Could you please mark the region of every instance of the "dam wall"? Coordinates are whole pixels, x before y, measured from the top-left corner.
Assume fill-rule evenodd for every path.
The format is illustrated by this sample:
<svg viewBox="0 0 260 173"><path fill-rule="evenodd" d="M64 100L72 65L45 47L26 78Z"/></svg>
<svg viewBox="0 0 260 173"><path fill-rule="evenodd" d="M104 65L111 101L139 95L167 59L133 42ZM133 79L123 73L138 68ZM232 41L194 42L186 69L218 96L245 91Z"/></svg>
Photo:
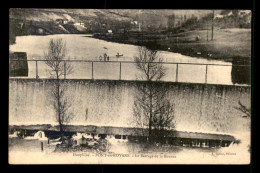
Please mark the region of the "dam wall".
<svg viewBox="0 0 260 173"><path fill-rule="evenodd" d="M239 101L249 109L251 106L251 87L244 86L221 85L185 83L162 82L157 84L163 87L167 87L168 91L166 97L174 104L175 114L174 122L177 130L188 131L216 132L235 133L239 133L239 131L250 130L250 119L242 118L244 114L235 108L239 106ZM133 117L133 107L135 95L139 94L138 89L144 82L139 81L97 80L72 79L61 80L62 85L66 86L65 94L71 106L68 111L74 116L70 123L74 125L90 125L105 126L128 127L135 127L135 121ZM9 78L9 125L16 125L41 124L57 124L55 112L53 108L53 104L54 100L51 94L53 86L53 79L27 79ZM86 108L88 113L86 115Z"/></svg>

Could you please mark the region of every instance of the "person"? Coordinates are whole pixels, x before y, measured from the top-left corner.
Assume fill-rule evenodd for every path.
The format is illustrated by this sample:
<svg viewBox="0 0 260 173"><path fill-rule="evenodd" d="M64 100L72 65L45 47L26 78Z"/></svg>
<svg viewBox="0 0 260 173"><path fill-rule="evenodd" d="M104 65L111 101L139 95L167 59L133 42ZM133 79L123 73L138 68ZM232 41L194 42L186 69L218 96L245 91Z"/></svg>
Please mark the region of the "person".
<svg viewBox="0 0 260 173"><path fill-rule="evenodd" d="M109 56L107 56L107 61L109 61Z"/></svg>
<svg viewBox="0 0 260 173"><path fill-rule="evenodd" d="M99 59L101 62L102 60L102 56L100 54Z"/></svg>
<svg viewBox="0 0 260 173"><path fill-rule="evenodd" d="M106 61L107 55L105 52L104 57L104 61Z"/></svg>

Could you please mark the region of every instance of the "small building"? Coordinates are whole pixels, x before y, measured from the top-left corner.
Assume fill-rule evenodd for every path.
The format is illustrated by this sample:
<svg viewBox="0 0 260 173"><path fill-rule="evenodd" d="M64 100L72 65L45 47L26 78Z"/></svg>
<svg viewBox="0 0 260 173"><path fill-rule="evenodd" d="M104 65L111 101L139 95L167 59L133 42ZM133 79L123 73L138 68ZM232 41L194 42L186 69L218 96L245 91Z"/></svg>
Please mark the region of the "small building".
<svg viewBox="0 0 260 173"><path fill-rule="evenodd" d="M75 23L74 24L74 25L79 26L85 27L85 24L82 22L77 22Z"/></svg>
<svg viewBox="0 0 260 173"><path fill-rule="evenodd" d="M251 22L251 11L249 10L241 10L238 12L239 18L244 18L245 22L248 24L252 23Z"/></svg>
<svg viewBox="0 0 260 173"><path fill-rule="evenodd" d="M131 24L136 25L138 25L138 21L131 21Z"/></svg>
<svg viewBox="0 0 260 173"><path fill-rule="evenodd" d="M217 15L213 18L216 19L220 19L224 18L224 16L219 14L220 15Z"/></svg>
<svg viewBox="0 0 260 173"><path fill-rule="evenodd" d="M38 28L38 32L39 34L43 34L44 33L44 29L40 28Z"/></svg>
<svg viewBox="0 0 260 173"><path fill-rule="evenodd" d="M240 10L238 13L239 16L242 17L247 16L251 16L251 11L249 10Z"/></svg>
<svg viewBox="0 0 260 173"><path fill-rule="evenodd" d="M81 24L79 25L85 27L85 24L82 22L78 22Z"/></svg>
<svg viewBox="0 0 260 173"><path fill-rule="evenodd" d="M233 14L233 12L231 11L226 15L228 16L232 16Z"/></svg>
<svg viewBox="0 0 260 173"><path fill-rule="evenodd" d="M67 24L68 22L68 20L66 19L56 19L56 24Z"/></svg>
<svg viewBox="0 0 260 173"><path fill-rule="evenodd" d="M63 21L63 24L67 24L68 22L67 18L66 20L65 18Z"/></svg>

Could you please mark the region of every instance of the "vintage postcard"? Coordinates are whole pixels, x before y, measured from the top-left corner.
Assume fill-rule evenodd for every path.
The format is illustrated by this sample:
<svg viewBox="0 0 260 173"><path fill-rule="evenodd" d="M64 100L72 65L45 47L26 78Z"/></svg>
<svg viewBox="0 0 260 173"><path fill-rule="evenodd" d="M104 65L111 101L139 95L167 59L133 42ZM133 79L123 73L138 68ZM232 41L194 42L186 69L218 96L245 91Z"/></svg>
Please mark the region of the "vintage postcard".
<svg viewBox="0 0 260 173"><path fill-rule="evenodd" d="M251 10L193 10L115 9L44 9L10 8L9 13L9 137L9 164L16 164L250 164L251 146Z"/></svg>

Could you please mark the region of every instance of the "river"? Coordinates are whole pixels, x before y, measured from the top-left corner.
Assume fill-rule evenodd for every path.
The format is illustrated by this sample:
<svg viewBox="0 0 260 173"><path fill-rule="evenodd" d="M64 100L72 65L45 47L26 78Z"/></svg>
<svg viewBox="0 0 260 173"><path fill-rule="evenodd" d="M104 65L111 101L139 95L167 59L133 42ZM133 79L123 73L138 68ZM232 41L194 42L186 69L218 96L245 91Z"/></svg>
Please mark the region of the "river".
<svg viewBox="0 0 260 173"><path fill-rule="evenodd" d="M133 63L124 63L124 61L134 61L134 57L138 54L138 47L134 45L125 44L110 42L93 38L89 35L75 34L55 34L57 35L37 36L33 35L25 36L17 36L16 40L16 44L10 46L10 52L26 52L28 60L44 59L44 54L48 49L48 44L51 39L61 38L66 42L67 52L66 59L85 60L90 60L99 61L101 62L95 62L93 66L93 79L103 79L118 80L120 77L120 63L121 61L121 79L126 80L142 80L140 72L137 71ZM164 62L179 63L197 63L203 65L195 65L179 64L178 66L175 64L165 64L166 70L166 74L162 80L162 81L197 83L224 84L231 85L233 84L231 78L232 63L219 60L207 60L207 59L191 57L176 53L164 51L158 51L158 57L161 58ZM72 62L73 69L73 73L66 76L66 78L88 79L92 79L92 67L90 62ZM49 70L45 63L40 61L38 64L38 74L40 78L49 78ZM35 78L36 74L36 65L35 61L29 61L28 64L29 71L28 78ZM100 60L99 57L103 55L105 53L111 58L109 63ZM206 65L202 64L220 64L226 66L209 65L206 70ZM124 55L119 58L115 57L117 53ZM176 77L176 71L178 69L178 77Z"/></svg>

